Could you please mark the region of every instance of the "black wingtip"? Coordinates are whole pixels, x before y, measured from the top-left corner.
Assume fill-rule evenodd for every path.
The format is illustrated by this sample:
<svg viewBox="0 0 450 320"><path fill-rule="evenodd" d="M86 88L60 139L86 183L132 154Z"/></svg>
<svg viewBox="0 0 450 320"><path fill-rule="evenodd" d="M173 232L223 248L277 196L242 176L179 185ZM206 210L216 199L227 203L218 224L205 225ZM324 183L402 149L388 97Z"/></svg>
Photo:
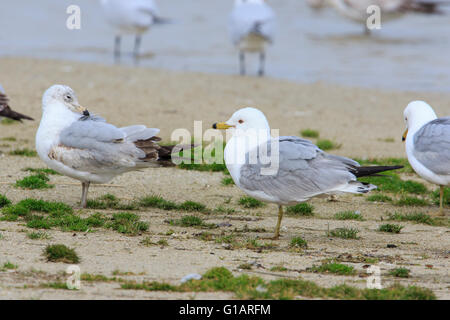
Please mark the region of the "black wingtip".
<svg viewBox="0 0 450 320"><path fill-rule="evenodd" d="M354 167L352 171L352 172L356 177L373 176L381 172L395 170L404 168L405 167L401 165L398 165L394 166L374 166Z"/></svg>

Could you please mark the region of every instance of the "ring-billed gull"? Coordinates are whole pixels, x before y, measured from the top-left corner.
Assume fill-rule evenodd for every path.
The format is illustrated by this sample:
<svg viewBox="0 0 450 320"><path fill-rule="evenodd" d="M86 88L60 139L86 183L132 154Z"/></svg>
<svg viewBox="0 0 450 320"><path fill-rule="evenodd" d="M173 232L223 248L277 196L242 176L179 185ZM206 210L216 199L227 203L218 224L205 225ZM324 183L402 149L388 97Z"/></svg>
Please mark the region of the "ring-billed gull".
<svg viewBox="0 0 450 320"><path fill-rule="evenodd" d="M433 109L426 103L422 101L413 101L404 109L404 117L407 129L401 139L406 142L406 152L409 162L417 174L426 180L432 183L440 186L440 215L444 215L443 206L444 187L450 185L450 117L446 117L438 118Z"/></svg>
<svg viewBox="0 0 450 320"><path fill-rule="evenodd" d="M309 6L315 9L319 9L328 6L333 8L342 16L355 22L364 24L364 32L370 35L370 31L367 27L366 21L372 13L368 13L367 11L370 6L376 6L380 8L381 20L383 22L401 17L408 12L415 12L431 14L440 12L438 7L443 2L428 0L308 0L307 2Z"/></svg>
<svg viewBox="0 0 450 320"><path fill-rule="evenodd" d="M102 7L104 11L107 20L116 31L114 50L114 57L117 62L120 58L120 45L122 35L126 35L131 34L135 35L135 43L133 52L135 61L138 62L139 52L139 48L141 44L142 35L153 25L168 22L168 20L161 17L159 9L154 0L101 0Z"/></svg>
<svg viewBox="0 0 450 320"><path fill-rule="evenodd" d="M43 111L42 118L36 136L36 149L41 159L51 168L62 174L81 181L82 189L81 206L86 207L88 190L90 183L106 183L116 176L126 172L149 167L172 166L171 156L174 146L161 146L156 143L162 139L156 136L160 130L142 125L134 125L122 128L118 128L108 123L101 117L90 115L87 109L80 105L74 92L70 87L62 85L54 85L44 92L42 101Z"/></svg>
<svg viewBox="0 0 450 320"><path fill-rule="evenodd" d="M250 196L263 201L278 204L279 208L278 217L274 238L278 238L283 214L282 205L291 205L304 202L315 196L343 193L367 193L377 186L357 181L357 177L368 176L379 172L401 168L401 166L380 166L362 167L355 161L348 158L332 155L324 152L310 141L294 136L283 136L276 138L271 137L269 124L265 116L260 110L253 108L244 108L235 112L228 121L214 124L213 129L231 129L233 134L231 139L227 142L224 153L225 163L236 185ZM271 159L270 164L261 152L265 147L267 151L267 156ZM276 170L271 172L270 168L275 162L277 166Z"/></svg>
<svg viewBox="0 0 450 320"><path fill-rule="evenodd" d="M9 105L9 100L3 88L0 83L0 117L4 117L8 118L22 122L22 119L33 120L35 120L34 119L30 117L23 114L21 114L12 110Z"/></svg>
<svg viewBox="0 0 450 320"><path fill-rule="evenodd" d="M254 52L259 53L260 64L258 73L260 76L264 75L265 51L267 44L272 43L274 39L275 19L275 15L272 9L262 0L235 0L235 4L230 16L230 32L232 41L239 51L240 71L241 75L245 75L245 52Z"/></svg>

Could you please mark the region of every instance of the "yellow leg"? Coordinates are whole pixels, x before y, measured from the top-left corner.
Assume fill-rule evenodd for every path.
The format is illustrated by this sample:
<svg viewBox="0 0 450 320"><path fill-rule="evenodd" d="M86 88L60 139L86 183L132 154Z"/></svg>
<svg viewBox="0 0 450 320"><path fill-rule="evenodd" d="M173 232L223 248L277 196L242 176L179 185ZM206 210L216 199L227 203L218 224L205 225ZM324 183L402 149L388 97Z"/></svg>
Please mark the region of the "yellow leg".
<svg viewBox="0 0 450 320"><path fill-rule="evenodd" d="M274 239L278 239L280 234L281 220L282 222L283 213L283 209L281 205L279 205L279 208L278 219L275 231Z"/></svg>
<svg viewBox="0 0 450 320"><path fill-rule="evenodd" d="M441 185L440 188L440 209L439 214L440 216L444 216L443 204L444 192L444 186Z"/></svg>

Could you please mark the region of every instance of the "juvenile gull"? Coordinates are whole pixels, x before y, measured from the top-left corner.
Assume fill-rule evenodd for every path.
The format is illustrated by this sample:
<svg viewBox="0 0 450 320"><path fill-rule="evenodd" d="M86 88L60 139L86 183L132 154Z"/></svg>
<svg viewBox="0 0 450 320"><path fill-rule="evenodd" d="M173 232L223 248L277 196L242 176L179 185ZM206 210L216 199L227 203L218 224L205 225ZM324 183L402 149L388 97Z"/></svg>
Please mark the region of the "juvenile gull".
<svg viewBox="0 0 450 320"><path fill-rule="evenodd" d="M258 73L260 76L264 75L265 51L267 45L273 42L274 37L275 19L275 15L272 9L262 0L235 0L235 4L230 16L230 31L232 42L239 49L240 72L241 76L245 74L245 53L259 53L260 64Z"/></svg>
<svg viewBox="0 0 450 320"><path fill-rule="evenodd" d="M164 23L168 22L168 19L162 18L160 14L160 11L154 0L101 0L102 7L108 22L116 31L114 50L114 55L116 62L120 60L120 45L122 36L130 34L135 35L135 43L133 53L134 57L136 63L139 57L139 48L141 44L142 36L152 25Z"/></svg>
<svg viewBox="0 0 450 320"><path fill-rule="evenodd" d="M12 110L9 105L9 100L2 86L0 84L0 117L4 117L8 118L22 122L22 119L33 120L35 120L34 119L28 116L19 113Z"/></svg>
<svg viewBox="0 0 450 320"><path fill-rule="evenodd" d="M431 106L422 101L413 101L404 109L404 118L407 128L402 138L406 143L406 152L409 162L417 174L426 180L432 183L440 186L440 215L444 215L443 206L444 187L450 185L450 117L446 117L438 118Z"/></svg>
<svg viewBox="0 0 450 320"><path fill-rule="evenodd" d="M362 167L355 161L348 158L328 154L309 141L295 136L283 136L276 138L272 138L270 132L270 127L264 114L256 108L244 108L235 112L228 121L214 124L213 129L229 129L233 131L232 138L227 142L224 153L225 163L236 185L247 194L262 201L278 204L279 208L278 217L274 238L278 238L283 214L282 205L292 205L306 201L315 196L345 193L366 193L376 188L377 186L357 181L357 177L368 176L379 172L401 168L401 166L380 166ZM278 143L278 170L272 174L268 174L261 169L267 169L273 164L267 164L258 150L266 146L270 157L277 156L271 153L271 146L276 139ZM256 159L250 160L256 154Z"/></svg>
<svg viewBox="0 0 450 320"><path fill-rule="evenodd" d="M151 167L172 166L171 155L175 146L161 146L156 143L162 139L156 136L160 130L142 125L134 125L122 128L118 128L108 123L102 118L90 115L87 109L80 105L74 92L70 87L62 85L53 85L44 93L42 101L43 112L41 121L36 136L36 149L41 159L52 169L62 174L81 181L82 189L81 206L86 208L88 190L90 183L100 184L109 182L116 176L126 172Z"/></svg>

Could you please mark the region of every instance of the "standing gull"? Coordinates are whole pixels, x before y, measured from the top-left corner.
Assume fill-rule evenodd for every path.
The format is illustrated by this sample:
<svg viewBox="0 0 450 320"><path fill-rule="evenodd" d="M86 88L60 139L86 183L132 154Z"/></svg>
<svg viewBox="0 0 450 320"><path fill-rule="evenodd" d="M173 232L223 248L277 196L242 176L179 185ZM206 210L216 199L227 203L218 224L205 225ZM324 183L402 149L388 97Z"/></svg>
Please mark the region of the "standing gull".
<svg viewBox="0 0 450 320"><path fill-rule="evenodd" d="M402 140L406 142L406 151L409 162L417 174L426 180L432 183L440 186L440 215L444 215L443 206L444 186L450 186L450 117L437 118L433 109L426 103L422 101L413 101L404 109L404 118L407 129L404 134Z"/></svg>
<svg viewBox="0 0 450 320"><path fill-rule="evenodd" d="M374 12L368 13L367 11L370 6L376 6L380 8L381 18L382 22L402 17L405 13L412 12L431 14L438 13L440 12L438 7L442 4L442 1L424 0L306 0L309 6L315 9L320 9L326 6L334 8L339 14L348 19L364 25L364 34L370 34L370 31L367 27L367 20Z"/></svg>
<svg viewBox="0 0 450 320"><path fill-rule="evenodd" d="M87 204L87 196L90 183L107 183L116 176L126 172L151 167L172 166L171 155L175 146L161 146L156 143L161 140L157 135L160 129L148 128L143 125L136 125L118 128L108 123L101 117L90 115L87 109L80 105L74 92L70 87L62 85L53 85L44 93L42 101L43 111L42 118L36 136L36 148L40 157L49 167L62 174L81 181L82 189L81 205L84 209Z"/></svg>
<svg viewBox="0 0 450 320"><path fill-rule="evenodd" d="M276 138L271 137L269 124L264 114L256 108L244 108L235 112L228 121L214 124L213 129L229 129L233 131L232 137L225 146L224 157L226 165L236 185L250 196L262 201L275 203L279 205L278 220L275 230L274 239L279 237L284 205L291 205L304 202L315 196L345 193L366 193L376 188L377 186L357 181L357 177L368 176L379 172L401 168L401 166L380 166L362 167L355 161L348 158L333 155L326 153L309 141L295 136L284 136ZM271 159L271 164L259 153L266 148L267 154ZM273 172L267 171L275 163L279 164L277 170ZM278 154L271 154L272 146L275 142L274 148L278 145Z"/></svg>
<svg viewBox="0 0 450 320"><path fill-rule="evenodd" d="M4 117L19 121L22 121L22 119L33 120L35 120L34 119L28 116L19 113L14 111L10 108L8 104L9 100L2 86L0 84L0 117Z"/></svg>
<svg viewBox="0 0 450 320"><path fill-rule="evenodd" d="M272 9L262 0L236 0L230 18L230 31L232 42L239 49L240 74L245 76L245 53L259 53L260 64L258 73L260 76L264 75L265 54L266 46L274 41L275 15Z"/></svg>
<svg viewBox="0 0 450 320"><path fill-rule="evenodd" d="M165 19L160 16L160 12L154 0L101 0L102 7L104 11L107 20L116 31L114 50L114 56L117 63L120 58L120 47L122 35L126 35L131 34L135 35L135 41L133 54L136 63L138 62L139 50L141 44L142 36L153 25L167 22L167 19Z"/></svg>

